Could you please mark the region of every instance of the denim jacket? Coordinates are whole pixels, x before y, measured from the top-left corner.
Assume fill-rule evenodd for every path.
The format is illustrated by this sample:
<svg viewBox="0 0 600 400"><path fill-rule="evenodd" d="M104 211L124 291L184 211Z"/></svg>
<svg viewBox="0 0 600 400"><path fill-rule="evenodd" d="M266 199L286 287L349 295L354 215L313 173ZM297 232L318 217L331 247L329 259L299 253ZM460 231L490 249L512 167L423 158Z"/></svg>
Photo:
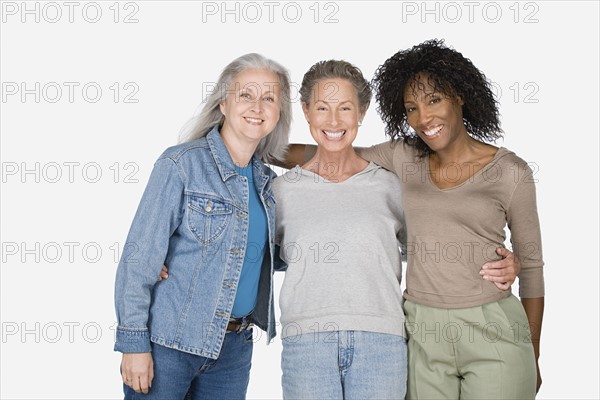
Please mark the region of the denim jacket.
<svg viewBox="0 0 600 400"><path fill-rule="evenodd" d="M245 255L248 232L248 179L238 174L216 126L207 136L197 140L171 147L164 152L156 162L130 229L116 275L115 300L118 323L115 350L126 353L151 352L150 341L171 348L213 359L219 355L236 294L237 287ZM268 247L261 269L257 302L250 320L267 332L268 342L275 336L275 327L272 278L273 274L275 202L270 182L277 175L268 167L253 156L252 161L255 185L267 214L268 226ZM156 283L163 264L169 267L169 279Z"/></svg>

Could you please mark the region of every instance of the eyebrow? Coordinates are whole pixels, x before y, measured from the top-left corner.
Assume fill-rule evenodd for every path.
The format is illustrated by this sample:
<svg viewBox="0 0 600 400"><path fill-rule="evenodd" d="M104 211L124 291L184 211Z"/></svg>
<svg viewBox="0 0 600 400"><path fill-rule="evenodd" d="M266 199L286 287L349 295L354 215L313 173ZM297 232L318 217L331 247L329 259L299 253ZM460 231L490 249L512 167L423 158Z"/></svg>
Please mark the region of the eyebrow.
<svg viewBox="0 0 600 400"><path fill-rule="evenodd" d="M316 100L315 103L317 103L321 102L327 104L342 104L349 103L353 105L355 104L350 100L339 101L332 102L328 102L324 100Z"/></svg>
<svg viewBox="0 0 600 400"><path fill-rule="evenodd" d="M269 90L267 91L260 91L261 95L277 95L277 93L273 91ZM248 92L256 92L256 90L249 90L248 86L239 90L239 93Z"/></svg>

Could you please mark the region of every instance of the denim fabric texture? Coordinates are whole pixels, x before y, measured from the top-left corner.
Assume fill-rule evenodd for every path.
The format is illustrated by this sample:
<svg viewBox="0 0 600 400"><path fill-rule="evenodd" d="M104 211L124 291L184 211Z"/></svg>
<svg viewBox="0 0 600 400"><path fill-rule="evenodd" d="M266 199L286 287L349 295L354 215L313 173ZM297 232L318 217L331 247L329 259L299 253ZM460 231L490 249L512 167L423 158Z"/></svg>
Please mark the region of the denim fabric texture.
<svg viewBox="0 0 600 400"><path fill-rule="evenodd" d="M126 353L151 351L151 342L170 348L213 359L219 356L235 297L247 246L248 230L248 179L238 174L216 126L206 137L169 148L157 159L131 226L117 271L115 287L115 302L118 322L115 350ZM277 174L254 156L251 161L253 167L254 183L267 215L268 223L268 243L261 269L257 302L249 320L266 332L269 342L275 335L272 277L273 271L275 202L271 188L271 181ZM157 283L157 278L164 263L169 267L169 278Z"/></svg>
<svg viewBox="0 0 600 400"><path fill-rule="evenodd" d="M252 338L252 329L238 332L228 332L225 336L222 350L218 359L216 360L179 351L155 344L151 344L154 361L154 378L148 394L137 393L129 386L123 385L126 400L149 399L163 400L167 399L192 400L208 399L213 400L221 399L234 400L245 400L250 374L251 360L253 347Z"/></svg>
<svg viewBox="0 0 600 400"><path fill-rule="evenodd" d="M289 336L282 339L283 346L282 357L282 378L283 398L288 400L297 399L338 399L342 400L363 399L404 399L406 393L407 371L407 339L402 336L372 332L347 330L349 331L312 332L294 336Z"/></svg>

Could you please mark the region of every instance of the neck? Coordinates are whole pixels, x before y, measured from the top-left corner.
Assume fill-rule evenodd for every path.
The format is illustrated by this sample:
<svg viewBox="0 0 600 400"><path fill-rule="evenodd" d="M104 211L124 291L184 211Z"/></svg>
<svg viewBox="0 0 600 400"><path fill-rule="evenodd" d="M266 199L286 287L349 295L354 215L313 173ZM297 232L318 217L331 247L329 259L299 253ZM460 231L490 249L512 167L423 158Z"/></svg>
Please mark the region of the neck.
<svg viewBox="0 0 600 400"><path fill-rule="evenodd" d="M471 159L474 151L480 142L477 141L470 136L465 132L465 133L450 143L444 149L436 151L432 153L432 158L436 159L437 162L442 165L446 165L456 163L460 164Z"/></svg>
<svg viewBox="0 0 600 400"><path fill-rule="evenodd" d="M221 133L221 136L234 164L240 167L244 167L248 165L258 146L259 141L243 140L233 135L229 135L226 131Z"/></svg>
<svg viewBox="0 0 600 400"><path fill-rule="evenodd" d="M316 153L312 159L305 164L305 169L308 169L327 179L341 181L351 176L364 169L368 165L367 161L358 156L353 147L347 148L338 152L331 152L324 149L318 145Z"/></svg>

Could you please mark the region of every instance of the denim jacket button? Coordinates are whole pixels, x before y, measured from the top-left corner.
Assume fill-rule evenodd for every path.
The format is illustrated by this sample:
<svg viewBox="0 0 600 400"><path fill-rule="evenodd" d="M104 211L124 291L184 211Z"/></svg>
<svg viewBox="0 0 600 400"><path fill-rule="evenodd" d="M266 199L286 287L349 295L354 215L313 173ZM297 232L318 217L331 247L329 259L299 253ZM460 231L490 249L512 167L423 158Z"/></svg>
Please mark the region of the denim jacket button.
<svg viewBox="0 0 600 400"><path fill-rule="evenodd" d="M210 212L212 209L212 201L209 200L206 205L205 208L205 210L206 212Z"/></svg>

